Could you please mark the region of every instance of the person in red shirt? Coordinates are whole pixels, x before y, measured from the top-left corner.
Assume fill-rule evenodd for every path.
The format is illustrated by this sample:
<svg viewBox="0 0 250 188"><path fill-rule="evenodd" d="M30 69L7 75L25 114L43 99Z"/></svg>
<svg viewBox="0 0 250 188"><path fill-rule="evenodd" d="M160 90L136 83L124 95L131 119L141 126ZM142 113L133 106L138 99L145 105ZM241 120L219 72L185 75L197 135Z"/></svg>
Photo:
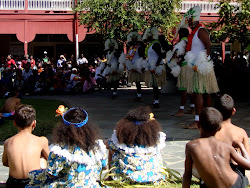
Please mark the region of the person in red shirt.
<svg viewBox="0 0 250 188"><path fill-rule="evenodd" d="M32 55L30 57L30 61L31 67L32 69L35 65L35 60L34 60Z"/></svg>
<svg viewBox="0 0 250 188"><path fill-rule="evenodd" d="M11 69L11 65L15 66L17 68L15 61L11 58L11 55L8 55L7 58L7 62L6 67Z"/></svg>
<svg viewBox="0 0 250 188"><path fill-rule="evenodd" d="M26 69L25 68L26 64L29 63L30 63L29 55L27 53L25 56L24 54L24 59L23 59L21 64L22 68Z"/></svg>

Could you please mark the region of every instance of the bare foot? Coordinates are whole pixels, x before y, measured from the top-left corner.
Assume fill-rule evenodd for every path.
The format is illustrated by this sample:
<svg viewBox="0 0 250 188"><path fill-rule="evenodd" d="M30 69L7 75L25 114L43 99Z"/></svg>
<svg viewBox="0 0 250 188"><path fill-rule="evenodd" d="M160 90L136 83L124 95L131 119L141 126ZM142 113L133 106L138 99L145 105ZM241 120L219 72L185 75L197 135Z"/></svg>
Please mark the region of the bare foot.
<svg viewBox="0 0 250 188"><path fill-rule="evenodd" d="M194 121L194 122L188 125L184 126L184 129L197 129L198 128L197 124L198 126L198 122L196 121Z"/></svg>
<svg viewBox="0 0 250 188"><path fill-rule="evenodd" d="M183 116L184 115L184 111L183 110L179 110L177 113L173 114L173 116L178 117Z"/></svg>
<svg viewBox="0 0 250 188"><path fill-rule="evenodd" d="M183 113L185 114L195 114L195 110L192 108L191 108L187 111Z"/></svg>

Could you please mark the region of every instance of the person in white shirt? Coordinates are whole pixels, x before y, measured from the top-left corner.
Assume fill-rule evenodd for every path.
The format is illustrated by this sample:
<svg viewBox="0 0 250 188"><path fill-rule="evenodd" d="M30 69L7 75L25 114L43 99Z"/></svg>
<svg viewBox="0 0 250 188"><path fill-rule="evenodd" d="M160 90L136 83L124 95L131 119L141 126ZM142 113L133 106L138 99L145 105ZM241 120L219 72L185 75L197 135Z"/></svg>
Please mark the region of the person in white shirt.
<svg viewBox="0 0 250 188"><path fill-rule="evenodd" d="M81 54L81 55L77 62L78 66L82 64L85 64L86 63L87 65L88 61L84 56L84 54Z"/></svg>
<svg viewBox="0 0 250 188"><path fill-rule="evenodd" d="M67 62L66 61L66 58L62 55L60 55L60 59L58 59L57 63L57 67L63 67L63 63Z"/></svg>

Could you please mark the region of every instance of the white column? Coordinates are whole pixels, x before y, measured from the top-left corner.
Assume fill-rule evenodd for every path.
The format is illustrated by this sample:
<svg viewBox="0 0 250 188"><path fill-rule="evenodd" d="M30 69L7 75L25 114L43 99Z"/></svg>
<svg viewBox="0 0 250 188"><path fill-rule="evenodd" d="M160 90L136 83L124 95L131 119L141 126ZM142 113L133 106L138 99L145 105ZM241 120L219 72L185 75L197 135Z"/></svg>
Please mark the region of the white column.
<svg viewBox="0 0 250 188"><path fill-rule="evenodd" d="M76 62L78 60L79 56L79 47L78 38L78 34L75 35L76 39L75 37L76 41L75 39L76 51Z"/></svg>

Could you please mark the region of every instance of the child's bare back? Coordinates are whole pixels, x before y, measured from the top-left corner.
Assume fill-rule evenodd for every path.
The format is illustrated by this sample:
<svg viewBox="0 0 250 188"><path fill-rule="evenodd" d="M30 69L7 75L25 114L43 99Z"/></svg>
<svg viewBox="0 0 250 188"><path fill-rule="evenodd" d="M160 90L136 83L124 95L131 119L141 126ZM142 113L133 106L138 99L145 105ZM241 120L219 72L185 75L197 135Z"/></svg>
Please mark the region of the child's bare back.
<svg viewBox="0 0 250 188"><path fill-rule="evenodd" d="M249 154L250 154L250 152L248 140L248 136L245 130L232 124L231 122L223 121L221 125L221 130L216 133L215 137L219 140L230 145L233 145L233 142L239 142L243 143L244 146Z"/></svg>
<svg viewBox="0 0 250 188"><path fill-rule="evenodd" d="M245 130L232 124L231 119L232 116L236 113L236 109L234 107L234 101L232 97L226 94L224 94L216 98L215 103L215 108L219 110L223 116L223 120L221 124L221 128L217 133L216 131L215 137L219 140L230 145L233 145L233 142L242 142L247 151L250 156L250 150L249 145L248 136Z"/></svg>
<svg viewBox="0 0 250 188"><path fill-rule="evenodd" d="M43 156L47 159L48 157L48 142L47 138L43 137L38 137L30 133L25 131L23 133L22 131L5 141L4 148L3 161L3 165L8 166L9 166L9 174L14 178L19 179L23 179L28 178L28 173L33 170L42 168L40 166L40 157Z"/></svg>
<svg viewBox="0 0 250 188"><path fill-rule="evenodd" d="M187 165L194 164L196 167L202 180L205 182L208 187L221 187L219 188L227 187L231 187L236 181L238 177L237 173L232 170L229 164L230 158L230 153L232 152L233 148L226 144L217 140L213 137L208 138L203 138L192 141L187 144L186 149L186 160ZM190 172L192 176L192 171ZM190 169L192 169L192 165Z"/></svg>
<svg viewBox="0 0 250 188"><path fill-rule="evenodd" d="M15 111L13 124L17 127L18 133L5 141L4 146L4 150L2 160L3 165L9 167L9 177L6 183L6 187L23 187L28 184L29 179L28 178L28 174L29 172L37 169L41 169L40 162L40 158L44 157L47 161L49 153L48 142L47 138L43 137L38 137L32 134L32 132L36 126L36 114L35 109L31 106L22 104L16 107Z"/></svg>
<svg viewBox="0 0 250 188"><path fill-rule="evenodd" d="M20 99L16 97L12 97L8 98L5 102L4 105L1 110L2 113L10 113L11 111L15 111L16 105L17 107L20 103Z"/></svg>
<svg viewBox="0 0 250 188"><path fill-rule="evenodd" d="M192 170L193 166L195 166L201 178L204 182L206 187L220 188L239 187L246 187L248 183L247 178L238 170L233 171L230 165L230 161L233 160L241 167L245 169L250 169L250 158L242 142L234 142L230 145L215 138L215 134L221 129L222 116L220 112L214 108L208 107L209 108L204 108L200 116L200 122L198 125L198 130L199 128L201 138L191 141L186 145L186 149L185 170L183 177L183 187L190 187L192 175ZM241 151L242 155L238 154L233 147L238 147Z"/></svg>

